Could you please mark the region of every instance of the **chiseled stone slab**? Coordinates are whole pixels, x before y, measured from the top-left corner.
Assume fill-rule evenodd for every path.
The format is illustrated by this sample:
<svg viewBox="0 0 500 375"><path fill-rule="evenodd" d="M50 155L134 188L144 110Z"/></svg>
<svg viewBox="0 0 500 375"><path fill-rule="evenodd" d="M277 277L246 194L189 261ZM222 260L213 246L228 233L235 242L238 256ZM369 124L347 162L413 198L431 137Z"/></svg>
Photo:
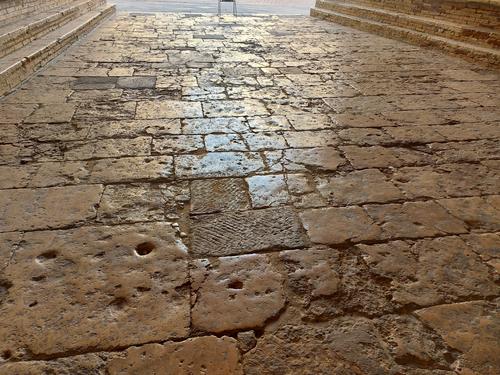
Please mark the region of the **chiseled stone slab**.
<svg viewBox="0 0 500 375"><path fill-rule="evenodd" d="M258 328L263 326L266 320L276 315L285 304L285 296L283 290L283 276L274 269L266 255L251 254L231 257L218 258L214 263L207 259L201 259L194 262L195 267L191 272L192 288L196 295L192 311L192 321L195 328L210 332L222 332L230 330Z"/></svg>
<svg viewBox="0 0 500 375"><path fill-rule="evenodd" d="M96 206L99 202L103 189L103 185L80 185L76 186L30 189L0 190L0 232L24 230L59 228L84 222L96 218Z"/></svg>
<svg viewBox="0 0 500 375"><path fill-rule="evenodd" d="M239 254L278 248L284 249L302 247L305 243L302 227L296 213L289 207L281 207L254 211L234 212L228 212L220 214L211 214L192 218L191 226L192 230L192 253L197 256L219 256Z"/></svg>
<svg viewBox="0 0 500 375"><path fill-rule="evenodd" d="M0 352L9 351L16 357L27 351L36 355L49 355L92 348L100 350L186 336L189 325L189 288L184 287L188 281L186 248L175 236L175 232L167 222L129 226L108 226L85 227L72 230L26 232L10 263L3 271L3 278L11 283L7 297L0 306L0 313L3 318L0 322Z"/></svg>
<svg viewBox="0 0 500 375"><path fill-rule="evenodd" d="M245 210L250 208L250 199L243 179L205 179L201 180L195 180L191 182L191 214L203 214L224 211L230 211Z"/></svg>

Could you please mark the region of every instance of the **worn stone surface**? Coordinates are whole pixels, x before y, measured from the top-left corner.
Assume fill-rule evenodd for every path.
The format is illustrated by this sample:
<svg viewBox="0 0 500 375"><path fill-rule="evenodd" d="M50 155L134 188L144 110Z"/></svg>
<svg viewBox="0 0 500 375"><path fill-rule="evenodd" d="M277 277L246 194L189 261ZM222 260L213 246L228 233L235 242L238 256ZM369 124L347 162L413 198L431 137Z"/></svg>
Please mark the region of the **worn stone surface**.
<svg viewBox="0 0 500 375"><path fill-rule="evenodd" d="M358 245L362 252L363 258L373 272L391 281L393 292L392 299L403 304L432 305L477 296L488 297L495 296L498 292L498 288L495 284L495 277L485 264L481 262L481 258L472 251L463 240L458 237L447 237L431 240L422 240L413 244L402 241L395 241L387 244L373 245Z"/></svg>
<svg viewBox="0 0 500 375"><path fill-rule="evenodd" d="M491 375L495 374L500 366L499 360L500 354L498 346L499 325L498 302L472 301L460 303L430 307L416 312L417 316L425 323L441 335L448 345L462 353L461 357L455 362L453 367L458 371L466 373Z"/></svg>
<svg viewBox="0 0 500 375"><path fill-rule="evenodd" d="M338 244L346 242L357 242L365 240L374 240L379 238L381 234L380 227L376 225L360 207L347 207L345 208L323 208L304 211L301 215L301 219L306 230L312 241L316 243L329 244Z"/></svg>
<svg viewBox="0 0 500 375"><path fill-rule="evenodd" d="M103 189L103 185L83 185L79 186L59 187L52 188L0 190L0 209L2 213L0 221L0 232L53 228L61 228L94 219L96 215L96 207L99 203Z"/></svg>
<svg viewBox="0 0 500 375"><path fill-rule="evenodd" d="M249 329L262 327L266 321L276 315L286 303L282 283L284 278L273 267L266 256L252 254L232 257L220 257L215 264L207 259L200 259L194 263L194 268L191 272L193 297L192 320L193 326L197 329L210 332L218 332L231 331L239 329Z"/></svg>
<svg viewBox="0 0 500 375"><path fill-rule="evenodd" d="M195 374L212 374L216 375L233 374L242 374L242 369L239 360L240 355L235 340L225 336L221 338L213 336L192 338L179 342L168 342L164 344L149 344L139 347L132 347L126 350L123 358L112 359L107 366L107 370L110 375L127 374L150 374L169 373L182 375Z"/></svg>
<svg viewBox="0 0 500 375"><path fill-rule="evenodd" d="M500 197L498 72L423 49L307 17L247 16L183 14L125 13L110 19L11 94L0 99L0 316L0 374L108 374L112 373L287 374L479 375L500 373L495 344L499 339L494 304L498 297ZM409 6L410 1L388 1L399 6Z"/></svg>
<svg viewBox="0 0 500 375"><path fill-rule="evenodd" d="M209 256L219 256L248 253L274 249L293 248L303 246L306 241L297 215L291 208L272 208L255 211L233 212L206 215L192 218L191 223L192 230L191 237L192 252L196 255Z"/></svg>
<svg viewBox="0 0 500 375"><path fill-rule="evenodd" d="M10 351L14 357L24 357L28 352L37 355L53 355L70 351L84 350L89 347L104 349L186 336L189 323L189 289L185 287L188 280L186 255L187 249L176 239L174 230L167 224L138 224L133 226L91 227L58 231L41 231L25 233L20 244L11 248L14 253L8 265L3 271L3 278L11 283L7 297L0 306L4 319L0 325L0 331L3 338L0 351ZM23 320L15 319L20 315L25 316Z"/></svg>

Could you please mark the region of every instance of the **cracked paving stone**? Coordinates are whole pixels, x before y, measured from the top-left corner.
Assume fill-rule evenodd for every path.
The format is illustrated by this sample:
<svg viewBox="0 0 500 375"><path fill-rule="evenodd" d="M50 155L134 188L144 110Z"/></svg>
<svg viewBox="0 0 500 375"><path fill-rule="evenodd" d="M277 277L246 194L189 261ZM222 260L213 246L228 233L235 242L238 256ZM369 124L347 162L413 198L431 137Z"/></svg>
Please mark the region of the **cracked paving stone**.
<svg viewBox="0 0 500 375"><path fill-rule="evenodd" d="M165 119L174 118L185 118L202 117L203 115L200 102L191 102L172 100L162 100L160 101L146 101L138 102L136 116L137 119L158 119L167 118Z"/></svg>
<svg viewBox="0 0 500 375"><path fill-rule="evenodd" d="M240 329L250 329L262 327L267 320L278 314L285 303L285 297L283 289L283 276L274 269L266 255L251 254L231 257L222 257L213 262L207 259L200 259L195 261L193 270L191 270L193 296L192 323L195 328L204 331L215 333Z"/></svg>
<svg viewBox="0 0 500 375"><path fill-rule="evenodd" d="M136 185L109 185L105 187L97 213L97 221L105 223L116 223L150 221L161 221L167 218L177 216L178 213L189 199L189 192L187 184L173 185L168 185L138 184Z"/></svg>
<svg viewBox="0 0 500 375"><path fill-rule="evenodd" d="M223 133L242 133L251 131L243 118L202 118L198 119L187 119L183 120L183 134L200 134Z"/></svg>
<svg viewBox="0 0 500 375"><path fill-rule="evenodd" d="M251 129L256 132L262 132L277 131L292 130L289 122L285 116L270 116L268 117L261 117L249 118L248 122Z"/></svg>
<svg viewBox="0 0 500 375"><path fill-rule="evenodd" d="M204 137L206 148L208 152L221 151L247 151L247 146L239 134L209 134Z"/></svg>
<svg viewBox="0 0 500 375"><path fill-rule="evenodd" d="M16 251L13 259L3 272L5 278L13 281L7 299L0 307L1 314L4 318L0 324L0 335L4 338L0 344L0 352L10 351L14 357L22 357L26 351L35 355L50 355L89 348L108 349L152 341L187 336L189 324L189 288L185 287L188 280L186 255L188 249L175 237L175 233L168 223L155 223L130 226L90 227L68 230L31 232L24 234L22 243ZM25 319L17 319L21 314Z"/></svg>
<svg viewBox="0 0 500 375"><path fill-rule="evenodd" d="M171 178L173 174L173 159L169 156L157 156L155 157L129 157L100 159L84 161L52 162L39 163L17 166L0 166L0 175L5 175L6 179L0 180L0 189L27 187L46 187L66 185L76 185L84 183L116 183L133 182L145 180L153 181Z"/></svg>
<svg viewBox="0 0 500 375"><path fill-rule="evenodd" d="M203 105L203 110L206 117L229 117L252 116L270 115L262 102L252 99L245 99L243 100L232 100L204 102Z"/></svg>
<svg viewBox="0 0 500 375"><path fill-rule="evenodd" d="M41 106L32 113L25 121L27 123L62 123L71 121L72 118L75 113L76 108L75 104L69 103L58 103L56 104L46 104Z"/></svg>
<svg viewBox="0 0 500 375"><path fill-rule="evenodd" d="M410 149L394 147L388 147L374 146L368 147L348 146L344 146L340 148L344 152L346 157L351 163L355 169L376 168L383 168L409 166L425 164L432 164L433 157L426 153Z"/></svg>
<svg viewBox="0 0 500 375"><path fill-rule="evenodd" d="M289 207L281 207L254 211L234 212L228 212L220 214L213 214L196 217L191 219L191 244L193 254L197 256L219 256L241 254L272 249L281 249L301 247L305 244L305 240L300 222L294 210Z"/></svg>
<svg viewBox="0 0 500 375"><path fill-rule="evenodd" d="M485 261L491 266L498 272L500 272L500 234L490 233L486 233L482 234L473 234L461 236L463 240Z"/></svg>
<svg viewBox="0 0 500 375"><path fill-rule="evenodd" d="M392 290L392 299L398 303L425 306L442 303L449 303L461 298L471 298L477 296L488 297L495 296L499 291L494 278L490 273L488 266L483 263L480 257L473 252L464 241L457 237L444 237L440 238L420 241L413 244L402 241L396 241L385 244L367 245L357 245L361 251L364 260L368 265L371 272L391 280Z"/></svg>
<svg viewBox="0 0 500 375"><path fill-rule="evenodd" d="M406 197L411 198L419 198L423 197L438 198L442 198L464 196L470 196L493 193L495 192L500 184L500 178L497 173L484 165L476 164L445 164L437 166L413 167L402 168L394 172L392 178L392 182L403 191Z"/></svg>
<svg viewBox="0 0 500 375"><path fill-rule="evenodd" d="M321 195L334 205L349 205L367 203L383 203L403 199L404 197L401 191L390 182L386 178L383 173L375 169L365 169L367 170L355 171L343 176L325 177L320 177L317 188Z"/></svg>
<svg viewBox="0 0 500 375"><path fill-rule="evenodd" d="M17 104L0 103L0 112L3 116L0 116L0 124L9 123L17 123L21 122L30 115L39 107L35 104Z"/></svg>
<svg viewBox="0 0 500 375"><path fill-rule="evenodd" d="M373 323L369 320L361 317L346 317L316 325L286 325L273 332L269 333L259 340L256 347L244 355L243 363L245 374L252 375L283 373L320 374L368 374L379 375L396 374L399 368L387 353L387 349L379 337L380 335Z"/></svg>
<svg viewBox="0 0 500 375"><path fill-rule="evenodd" d="M354 206L342 208L323 208L307 210L301 213L300 216L306 230L312 242L323 244L339 244L347 242L358 242L368 240L376 240L380 238L381 230L366 213L362 208Z"/></svg>
<svg viewBox="0 0 500 375"><path fill-rule="evenodd" d="M172 135L170 136L162 136L161 138L157 138L153 139L152 144L152 154L174 154L191 153L204 150L204 143L201 135Z"/></svg>
<svg viewBox="0 0 500 375"><path fill-rule="evenodd" d="M250 209L250 201L246 186L243 179L204 179L202 180L195 180L191 182L191 214L204 214L225 211L237 211Z"/></svg>
<svg viewBox="0 0 500 375"><path fill-rule="evenodd" d="M500 195L491 195L493 196L461 198L455 198L439 200L438 203L442 206L454 217L464 221L468 226L475 229L490 230L495 231L500 229Z"/></svg>
<svg viewBox="0 0 500 375"><path fill-rule="evenodd" d="M431 201L425 202L406 202L402 204L368 205L365 208L368 214L380 227L382 231L381 238L385 239L394 238L409 238L430 237L440 235L467 233L467 229L466 224L462 221L448 213L445 209L435 202Z"/></svg>
<svg viewBox="0 0 500 375"><path fill-rule="evenodd" d="M0 367L0 375L45 375L49 374L68 375L82 374L111 375L125 375L134 374L138 375L164 373L172 373L172 369L178 375L202 374L221 375L229 374L234 375L242 375L242 371L237 343L235 339L225 336L221 338L210 336L203 336L176 342L168 341L162 344L147 344L140 346L133 346L122 352L101 352L77 355L49 360L26 361L7 363Z"/></svg>
<svg viewBox="0 0 500 375"><path fill-rule="evenodd" d="M316 169L328 171L335 171L340 166L344 164L345 160L335 148L327 147L316 147L318 148L304 149L288 149L284 151L283 161L284 169L292 171L297 171L314 170Z"/></svg>
<svg viewBox="0 0 500 375"><path fill-rule="evenodd" d="M60 228L83 223L95 219L96 215L96 206L99 202L103 191L103 185L81 185L75 186L29 189L0 190L0 232L44 229L51 228Z"/></svg>
<svg viewBox="0 0 500 375"><path fill-rule="evenodd" d="M498 300L490 302L484 301L475 301L435 306L416 311L415 314L425 323L441 335L448 345L463 353L456 361L453 367L457 372L475 374L494 375L500 367L500 350L498 343L500 317L498 311Z"/></svg>
<svg viewBox="0 0 500 375"><path fill-rule="evenodd" d="M265 175L261 176L255 176L247 178L246 181L248 185L249 192L252 202L252 206L255 208L259 208L283 205L289 202L289 196L286 183L285 176L281 175Z"/></svg>
<svg viewBox="0 0 500 375"><path fill-rule="evenodd" d="M180 342L168 342L164 344L149 344L139 347L132 347L126 350L124 358L115 358L110 361L106 371L111 375L175 374L183 375L196 374L221 374L242 375L240 356L235 339L225 336L221 338L213 336L191 338Z"/></svg>
<svg viewBox="0 0 500 375"><path fill-rule="evenodd" d="M177 177L184 178L223 177L234 177L245 176L264 169L264 164L259 154L250 152L212 152L204 155L180 155L175 158L174 164Z"/></svg>

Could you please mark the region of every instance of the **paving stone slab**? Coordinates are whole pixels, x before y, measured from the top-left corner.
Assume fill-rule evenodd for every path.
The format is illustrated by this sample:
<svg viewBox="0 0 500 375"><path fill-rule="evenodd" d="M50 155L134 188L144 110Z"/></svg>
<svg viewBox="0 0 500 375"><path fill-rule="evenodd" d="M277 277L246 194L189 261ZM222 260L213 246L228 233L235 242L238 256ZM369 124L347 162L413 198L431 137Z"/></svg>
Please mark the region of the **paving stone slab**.
<svg viewBox="0 0 500 375"><path fill-rule="evenodd" d="M207 215L191 218L191 245L193 254L197 256L218 256L248 253L272 249L294 248L304 246L306 240L303 235L301 226L296 213L290 207L282 207L253 211L235 212Z"/></svg>
<svg viewBox="0 0 500 375"><path fill-rule="evenodd" d="M201 180L193 180L191 183L191 214L204 214L225 211L231 211L246 210L250 208L250 201L246 186L243 179L205 179Z"/></svg>
<svg viewBox="0 0 500 375"><path fill-rule="evenodd" d="M195 296L193 300L192 317L193 326L198 329L210 332L221 332L239 329L249 329L262 327L266 321L276 315L285 304L285 297L282 284L283 276L273 268L266 255L251 254L231 257L218 258L214 263L206 259L201 259L194 262L194 268L191 273L193 292Z"/></svg>
<svg viewBox="0 0 500 375"><path fill-rule="evenodd" d="M187 281L187 250L175 236L175 232L169 224L155 223L130 226L96 227L84 227L72 230L31 232L23 234L23 241L2 275L12 283L7 298L0 307L4 319L0 325L2 336L1 351L10 351L15 357L27 352L37 355L49 355L80 350L90 347L100 350L186 336L189 324L189 289L184 287ZM16 319L20 314L27 318L22 320Z"/></svg>
<svg viewBox="0 0 500 375"><path fill-rule="evenodd" d="M0 205L2 212L0 223L0 232L44 229L51 228L60 228L83 223L95 219L96 215L96 207L100 200L103 190L103 185L81 185L79 186L58 187L35 189L22 189L0 190Z"/></svg>

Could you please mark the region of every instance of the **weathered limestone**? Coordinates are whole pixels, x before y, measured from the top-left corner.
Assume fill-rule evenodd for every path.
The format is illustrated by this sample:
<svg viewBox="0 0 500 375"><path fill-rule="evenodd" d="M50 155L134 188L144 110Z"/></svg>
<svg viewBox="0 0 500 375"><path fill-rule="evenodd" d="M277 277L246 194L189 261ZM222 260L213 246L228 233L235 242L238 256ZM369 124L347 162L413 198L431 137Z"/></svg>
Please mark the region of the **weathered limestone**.
<svg viewBox="0 0 500 375"><path fill-rule="evenodd" d="M283 276L275 270L265 255L243 255L234 257L222 257L214 264L207 259L200 259L194 263L195 269L191 271L193 299L192 320L194 328L204 331L213 332L220 332L246 329L261 328L267 320L278 314L285 304L285 298L282 284Z"/></svg>
<svg viewBox="0 0 500 375"><path fill-rule="evenodd" d="M10 0L0 2L0 19L2 23L0 30L0 96L11 90L27 77L44 65L59 53L65 47L69 45L91 29L104 18L114 12L114 6L107 6L105 0L97 0L77 1L51 0L15 2Z"/></svg>
<svg viewBox="0 0 500 375"><path fill-rule="evenodd" d="M495 345L499 339L496 303L499 297L499 138L498 73L439 53L306 17L249 16L245 17L171 14L121 14L102 26L0 102L0 375L183 374L439 375L500 373Z"/></svg>
<svg viewBox="0 0 500 375"><path fill-rule="evenodd" d="M485 0L469 1L462 1L446 0L442 1L420 0L405 0L401 1L389 0L317 0L315 7L311 9L311 15L328 20L391 38L399 39L420 45L430 46L465 57L474 61L481 61L485 63L498 66L500 62L500 54L498 50L500 43L500 35L498 31L498 16L500 12L500 4L496 1Z"/></svg>
<svg viewBox="0 0 500 375"><path fill-rule="evenodd" d="M0 331L3 338L0 351L10 351L12 356L21 358L28 352L37 355L51 355L88 348L107 349L178 337L186 337L189 324L189 296L186 249L175 237L175 232L168 224L156 223L130 226L96 227L85 227L70 230L26 232L16 247L2 240L2 251L14 251L9 263L2 271L3 278L11 284L6 297L0 306L0 310L4 318L0 324ZM20 314L26 319L16 319Z"/></svg>

